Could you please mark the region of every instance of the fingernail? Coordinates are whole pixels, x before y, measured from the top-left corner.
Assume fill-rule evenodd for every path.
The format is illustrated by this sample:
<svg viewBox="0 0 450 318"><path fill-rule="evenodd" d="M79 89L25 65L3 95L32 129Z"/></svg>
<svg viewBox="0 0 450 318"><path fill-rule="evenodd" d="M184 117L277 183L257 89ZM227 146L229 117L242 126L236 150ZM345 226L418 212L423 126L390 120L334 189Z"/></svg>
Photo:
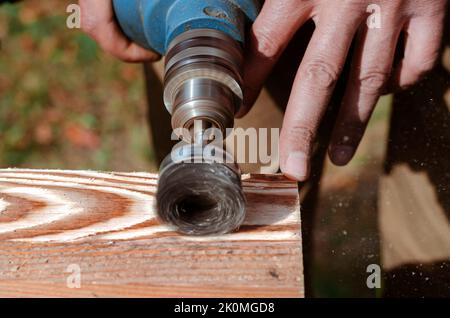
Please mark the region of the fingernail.
<svg viewBox="0 0 450 318"><path fill-rule="evenodd" d="M308 157L305 153L301 152L293 152L288 155L286 162L281 167L284 174L290 178L300 181L305 180L309 174Z"/></svg>
<svg viewBox="0 0 450 318"><path fill-rule="evenodd" d="M337 147L333 148L331 153L332 155L332 160L334 164L341 166L345 165L351 160L353 156L355 151L353 147L349 146L335 146Z"/></svg>

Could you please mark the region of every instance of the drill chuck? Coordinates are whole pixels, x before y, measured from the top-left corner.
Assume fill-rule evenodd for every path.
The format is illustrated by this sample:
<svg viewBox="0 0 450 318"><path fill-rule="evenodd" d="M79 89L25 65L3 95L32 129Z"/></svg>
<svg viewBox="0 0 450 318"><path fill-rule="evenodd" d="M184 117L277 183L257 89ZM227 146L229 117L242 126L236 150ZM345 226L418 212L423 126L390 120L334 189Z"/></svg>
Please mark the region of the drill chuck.
<svg viewBox="0 0 450 318"><path fill-rule="evenodd" d="M243 55L240 43L220 31L209 29L196 29L185 32L173 40L170 44L166 58L164 99L165 104L172 116L172 128L185 128L189 130L196 120L201 120L222 131L226 136L226 129L234 127L234 115L241 108L243 98L241 70L243 63Z"/></svg>

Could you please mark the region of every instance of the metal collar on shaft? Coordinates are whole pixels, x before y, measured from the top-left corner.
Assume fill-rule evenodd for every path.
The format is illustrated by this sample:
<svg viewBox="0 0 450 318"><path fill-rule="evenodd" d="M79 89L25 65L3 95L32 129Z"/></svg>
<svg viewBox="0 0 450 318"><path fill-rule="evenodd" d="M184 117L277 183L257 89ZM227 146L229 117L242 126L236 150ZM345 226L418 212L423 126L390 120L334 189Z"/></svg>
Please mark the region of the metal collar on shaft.
<svg viewBox="0 0 450 318"><path fill-rule="evenodd" d="M243 98L241 69L243 64L243 56L242 49L239 43L222 32L209 29L198 29L188 31L174 39L170 45L166 60L164 100L168 110L172 115L172 122L173 128L189 128L189 123L196 119L206 120L225 133L226 128L234 127L234 115L241 107Z"/></svg>

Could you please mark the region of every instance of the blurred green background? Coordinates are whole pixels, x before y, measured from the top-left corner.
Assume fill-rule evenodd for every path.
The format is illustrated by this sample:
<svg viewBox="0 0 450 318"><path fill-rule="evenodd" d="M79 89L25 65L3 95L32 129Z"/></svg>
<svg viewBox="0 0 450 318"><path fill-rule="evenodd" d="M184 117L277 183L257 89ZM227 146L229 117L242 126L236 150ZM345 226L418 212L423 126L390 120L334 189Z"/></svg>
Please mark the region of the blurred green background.
<svg viewBox="0 0 450 318"><path fill-rule="evenodd" d="M0 9L0 25L1 53L0 62L0 167L46 167L70 169L126 170L155 170L145 117L146 106L141 66L122 63L102 53L94 42L79 30L66 28L66 8L70 1L47 0L43 1L29 1L16 5L3 5Z"/></svg>
<svg viewBox="0 0 450 318"><path fill-rule="evenodd" d="M146 119L146 102L142 66L122 63L102 52L95 43L79 30L71 30L66 27L66 7L72 1L52 0L41 1L29 0L17 5L4 5L0 7L0 168L11 167L77 169L117 171L157 171ZM378 178L381 173L385 149L390 101L388 96L382 100L373 117L363 142L353 162L345 168L334 167L328 161L322 182L315 234L314 278L316 295L324 297L374 297L378 292L366 288L367 264L379 263L379 243L377 227L377 204Z"/></svg>

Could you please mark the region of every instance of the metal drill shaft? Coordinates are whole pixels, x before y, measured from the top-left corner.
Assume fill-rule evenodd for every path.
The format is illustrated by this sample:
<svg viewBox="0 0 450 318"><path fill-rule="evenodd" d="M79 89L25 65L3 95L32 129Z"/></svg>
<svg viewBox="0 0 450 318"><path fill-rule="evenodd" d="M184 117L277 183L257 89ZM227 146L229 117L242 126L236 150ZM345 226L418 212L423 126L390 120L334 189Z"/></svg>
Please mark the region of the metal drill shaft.
<svg viewBox="0 0 450 318"><path fill-rule="evenodd" d="M240 44L220 31L208 29L197 29L186 32L174 39L169 48L166 60L164 102L172 116L172 125L174 129L182 127L189 129L195 120L202 120L210 122L213 126L219 129L225 134L227 128L234 127L234 116L241 106L243 97L241 71L243 63L243 54Z"/></svg>

